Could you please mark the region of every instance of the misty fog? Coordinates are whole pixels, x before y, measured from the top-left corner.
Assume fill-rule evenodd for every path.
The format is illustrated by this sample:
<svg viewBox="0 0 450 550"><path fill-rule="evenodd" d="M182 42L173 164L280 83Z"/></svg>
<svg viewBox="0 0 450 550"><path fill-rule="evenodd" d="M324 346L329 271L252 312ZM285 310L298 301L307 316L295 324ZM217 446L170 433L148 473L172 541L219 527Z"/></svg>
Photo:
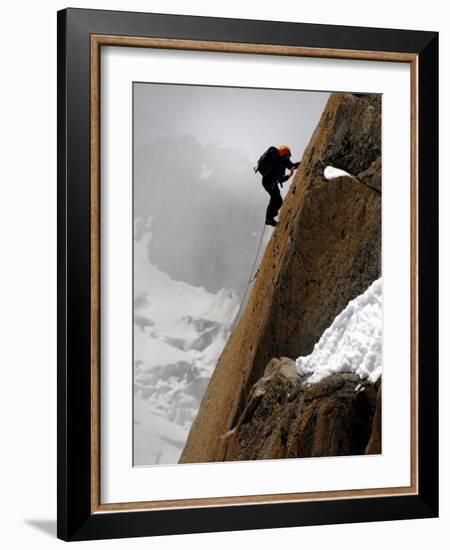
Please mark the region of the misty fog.
<svg viewBox="0 0 450 550"><path fill-rule="evenodd" d="M315 128L329 94L316 92L134 83L134 220L152 218L151 226L152 236L149 254L151 261L174 278L214 292L223 287L235 289L239 295L246 285L264 223L268 196L261 186L261 176L254 173L253 168L262 152L271 145L288 144L291 148L294 160L299 160Z"/></svg>

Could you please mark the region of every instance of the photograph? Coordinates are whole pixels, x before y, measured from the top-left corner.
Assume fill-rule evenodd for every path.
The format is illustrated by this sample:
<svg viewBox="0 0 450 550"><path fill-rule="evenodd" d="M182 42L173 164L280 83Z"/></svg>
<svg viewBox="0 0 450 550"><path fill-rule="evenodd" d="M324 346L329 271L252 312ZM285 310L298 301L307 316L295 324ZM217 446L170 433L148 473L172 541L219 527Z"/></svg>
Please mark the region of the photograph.
<svg viewBox="0 0 450 550"><path fill-rule="evenodd" d="M382 189L382 94L133 82L133 331L133 466L382 454L382 249L381 245Z"/></svg>
<svg viewBox="0 0 450 550"><path fill-rule="evenodd" d="M448 547L450 519L450 429L449 368L450 280L450 217L444 209L450 202L446 157L449 150L450 40L446 4L435 0L410 5L381 0L369 6L358 0L307 2L172 0L77 0L75 7L58 0L39 3L28 0L2 5L3 26L2 149L2 327L2 546L7 550L52 550L64 543L83 542L82 549L159 550L295 550L379 550L400 544L410 550Z"/></svg>
<svg viewBox="0 0 450 550"><path fill-rule="evenodd" d="M64 540L86 540L338 524L435 517L438 513L437 330L437 125L438 33L429 31L197 16L73 9L58 12L58 367L58 537Z"/></svg>

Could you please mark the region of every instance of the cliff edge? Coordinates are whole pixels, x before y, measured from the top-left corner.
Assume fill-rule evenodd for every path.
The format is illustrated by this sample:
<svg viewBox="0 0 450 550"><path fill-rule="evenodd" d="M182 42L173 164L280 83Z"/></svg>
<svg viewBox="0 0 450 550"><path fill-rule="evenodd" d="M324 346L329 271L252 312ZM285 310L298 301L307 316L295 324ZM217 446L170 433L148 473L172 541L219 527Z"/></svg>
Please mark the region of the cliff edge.
<svg viewBox="0 0 450 550"><path fill-rule="evenodd" d="M224 349L209 384L180 460L185 463L259 458L260 442L252 445L241 437L238 443L230 431L244 425L243 417L248 420L256 410L254 397L255 385L263 378L272 359L283 357L295 358L309 354L324 331L351 300L364 292L381 274L381 108L379 97L336 93L331 95L287 195L280 214L280 220L267 247L245 311ZM351 441L360 441L359 452L371 437L372 452L378 452L372 428L375 412L378 387L364 389L364 396L354 391L358 382L350 376L339 375L339 380L329 380L321 389L325 396L340 391L348 407L364 411L367 427L354 429L365 435ZM278 445L275 458L281 458L292 451L293 456L309 456L320 451L293 451ZM323 171L328 165L345 171L348 175L326 181ZM299 399L309 399L296 381ZM280 395L274 389L280 380L279 376L272 379L278 381L266 395ZM343 446L339 454L344 454L347 448ZM331 447L324 454L334 453Z"/></svg>

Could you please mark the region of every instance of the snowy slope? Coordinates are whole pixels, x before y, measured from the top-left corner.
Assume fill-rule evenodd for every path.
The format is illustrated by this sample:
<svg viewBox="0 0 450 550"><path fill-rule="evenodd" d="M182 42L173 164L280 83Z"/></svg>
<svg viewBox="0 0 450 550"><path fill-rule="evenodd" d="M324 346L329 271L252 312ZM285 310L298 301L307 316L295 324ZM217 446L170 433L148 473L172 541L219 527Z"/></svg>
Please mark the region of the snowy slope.
<svg viewBox="0 0 450 550"><path fill-rule="evenodd" d="M196 415L207 384L221 352L228 338L231 325L239 308L238 297L234 291L222 289L215 294L180 281L175 281L149 261L151 234L148 227L136 235L134 248L134 465L176 463L183 448L192 422Z"/></svg>
<svg viewBox="0 0 450 550"><path fill-rule="evenodd" d="M307 383L317 383L330 374L341 372L355 373L362 378L375 382L381 374L382 368L382 278L375 281L365 292L350 302L323 334L310 355L305 357L299 357L296 361L297 371L302 376L307 376Z"/></svg>

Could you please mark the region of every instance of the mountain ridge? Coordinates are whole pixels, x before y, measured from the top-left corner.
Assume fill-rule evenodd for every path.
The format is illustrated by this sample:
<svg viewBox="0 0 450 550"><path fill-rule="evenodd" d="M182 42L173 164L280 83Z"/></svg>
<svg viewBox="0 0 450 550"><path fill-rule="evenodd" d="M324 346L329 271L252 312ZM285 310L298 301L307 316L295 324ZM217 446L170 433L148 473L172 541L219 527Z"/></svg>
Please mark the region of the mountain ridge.
<svg viewBox="0 0 450 550"><path fill-rule="evenodd" d="M280 221L267 247L245 311L227 343L211 379L179 462L207 462L235 459L224 449L223 436L234 428L251 400L252 389L264 375L265 369L273 358L308 355L324 331L349 302L367 289L381 274L381 103L379 96L359 97L351 94L333 93L330 98L303 157L301 165L288 192L280 214ZM326 166L333 166L355 176L342 176L327 182L324 176ZM378 178L379 190L369 184ZM368 173L371 181L365 179Z"/></svg>

